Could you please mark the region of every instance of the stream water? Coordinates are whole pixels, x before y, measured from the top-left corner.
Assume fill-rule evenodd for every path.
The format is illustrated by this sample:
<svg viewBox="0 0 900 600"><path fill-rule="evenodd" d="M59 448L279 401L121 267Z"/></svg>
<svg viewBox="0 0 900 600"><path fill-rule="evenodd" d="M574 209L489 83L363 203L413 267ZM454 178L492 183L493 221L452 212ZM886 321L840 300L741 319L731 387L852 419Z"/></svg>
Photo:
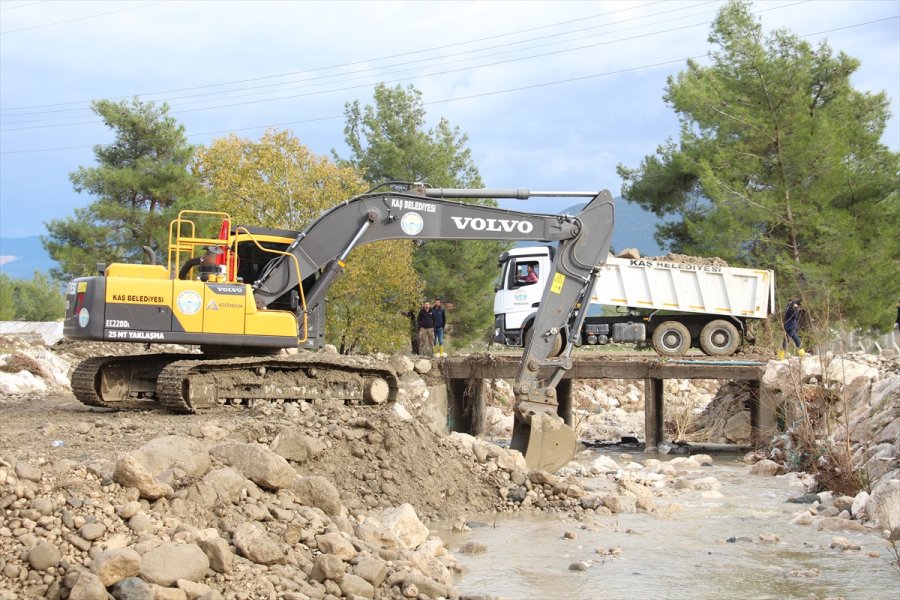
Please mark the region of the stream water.
<svg viewBox="0 0 900 600"><path fill-rule="evenodd" d="M722 498L705 498L695 491L673 493L671 497L656 498L658 513L621 514L610 516L588 516L582 521L549 515L471 517L472 531L458 533L445 528L437 532L466 569L457 586L463 595L486 595L511 599L583 600L606 599L731 599L750 600L799 598L823 600L827 598L900 600L900 570L892 564L892 553L878 532L820 532L815 525L791 525L791 517L805 506L784 502L805 492L784 477L750 476L748 467L732 458L714 457L714 467L703 469L702 476L713 476L720 482ZM829 548L835 536L842 536L862 549L845 551ZM485 545L488 551L475 555L457 552L461 545L472 541ZM597 554L597 549L621 548L619 556ZM583 572L568 569L576 561L589 565ZM565 539L566 532L575 532L575 539Z"/></svg>

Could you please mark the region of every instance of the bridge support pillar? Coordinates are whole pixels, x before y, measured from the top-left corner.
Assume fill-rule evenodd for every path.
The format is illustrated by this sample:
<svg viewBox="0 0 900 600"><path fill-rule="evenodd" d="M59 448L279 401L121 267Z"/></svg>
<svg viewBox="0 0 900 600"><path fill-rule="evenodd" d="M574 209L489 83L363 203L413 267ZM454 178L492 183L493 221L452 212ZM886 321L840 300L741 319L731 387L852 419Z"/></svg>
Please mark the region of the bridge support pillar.
<svg viewBox="0 0 900 600"><path fill-rule="evenodd" d="M657 452L657 445L664 440L664 379L648 378L644 380L645 420L645 453Z"/></svg>
<svg viewBox="0 0 900 600"><path fill-rule="evenodd" d="M754 400L751 406L751 442L754 446L758 447L764 444L776 433L776 411L777 407L771 393L764 387L760 381L755 381L752 385L753 396Z"/></svg>
<svg viewBox="0 0 900 600"><path fill-rule="evenodd" d="M476 436L484 433L485 425L484 421L485 405L485 379L450 379L447 424L448 431L454 431Z"/></svg>
<svg viewBox="0 0 900 600"><path fill-rule="evenodd" d="M557 413L564 421L568 426L573 427L573 405L572 390L573 380L569 379L561 379L557 385L556 389L558 406Z"/></svg>

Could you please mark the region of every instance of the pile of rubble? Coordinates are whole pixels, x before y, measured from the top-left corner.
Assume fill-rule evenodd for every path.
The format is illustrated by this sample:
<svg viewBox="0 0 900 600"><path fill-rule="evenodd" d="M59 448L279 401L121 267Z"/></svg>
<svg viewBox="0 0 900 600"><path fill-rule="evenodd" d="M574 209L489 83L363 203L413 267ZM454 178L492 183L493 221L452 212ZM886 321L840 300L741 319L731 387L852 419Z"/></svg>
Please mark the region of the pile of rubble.
<svg viewBox="0 0 900 600"><path fill-rule="evenodd" d="M556 512L578 519L627 512L677 511L678 496L719 497L719 483L701 468L713 461L707 455L635 462L625 454L620 461L586 454L556 474L528 469L520 453L459 433L446 434L428 418L431 361L390 356L402 379L395 405L351 408L329 403L260 403L252 407L226 407L201 416L113 412L83 408L66 390L67 353L3 340L2 386L27 373L44 384L27 392L0 392L4 435L0 447L0 598L38 597L89 600L152 598L164 600L285 598L289 600L384 598L457 598L458 563L451 549L429 531L429 523L448 520L463 529L469 515L490 512ZM850 399L848 418L855 460L873 476L872 496L808 495L810 504L794 520L841 530L894 528L900 519L900 474L896 458L900 433L900 376L896 361L856 356L824 362L813 356L769 363L764 384L784 401L801 386L829 385ZM643 433L643 393L639 382L581 382L574 390L582 435L606 439ZM701 430L740 443L749 420L743 389L708 382L667 382L667 401L693 414L706 408ZM486 420L506 438L512 423L508 385L496 384ZM752 466L753 474L774 476L784 466L766 457Z"/></svg>

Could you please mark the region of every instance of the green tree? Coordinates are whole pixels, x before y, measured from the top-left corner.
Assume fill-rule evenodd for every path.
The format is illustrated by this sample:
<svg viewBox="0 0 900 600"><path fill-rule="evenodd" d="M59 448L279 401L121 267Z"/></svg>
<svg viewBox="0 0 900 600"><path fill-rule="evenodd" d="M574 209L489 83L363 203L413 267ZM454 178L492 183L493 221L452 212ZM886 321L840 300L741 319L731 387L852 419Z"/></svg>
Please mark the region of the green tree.
<svg viewBox="0 0 900 600"><path fill-rule="evenodd" d="M147 255L146 247L155 259L165 255L169 223L179 208L194 206L203 201L203 190L187 168L194 148L187 144L183 127L168 115L169 105L141 101L136 98L130 102L103 100L92 102L92 108L115 133L115 139L111 144L94 146L97 166L79 168L69 175L75 190L93 195L97 198L86 207L74 210L75 216L47 222L48 236L41 239L49 254L61 266L51 272L61 278L91 274L98 262L138 262Z"/></svg>
<svg viewBox="0 0 900 600"><path fill-rule="evenodd" d="M358 167L371 185L390 180L428 183L435 187L482 188L483 184L467 147L468 137L442 117L434 128L428 128L421 92L411 85L405 89L399 85L392 88L380 83L374 90L374 104L361 107L358 100L345 105L345 140L350 149L350 157L337 162ZM414 262L417 271L426 284L426 293L429 298L439 297L456 308L447 315L453 345L460 346L476 338L488 339L493 321L493 283L496 277L496 259L508 244L491 241L432 241L417 247ZM494 201L479 201L488 205L495 205Z"/></svg>
<svg viewBox="0 0 900 600"><path fill-rule="evenodd" d="M887 95L855 91L849 79L860 63L843 53L834 54L826 42L815 48L784 29L765 37L748 1L733 0L719 11L709 37L711 66L689 61L686 70L668 79L664 99L675 110L681 123L680 140L664 143L636 169L618 166L624 180L623 195L660 216L676 217L658 228L657 240L676 252L719 256L735 263L775 268L784 297L797 294L810 297L807 306L822 297L844 317L861 326L885 327L891 322L890 313L899 288L900 245L895 241L898 228L898 156L878 142L889 116Z"/></svg>
<svg viewBox="0 0 900 600"><path fill-rule="evenodd" d="M15 319L15 308L13 291L14 287L14 282L7 274L0 273L0 321L7 321Z"/></svg>
<svg viewBox="0 0 900 600"><path fill-rule="evenodd" d="M36 272L31 280L14 280L0 273L0 320L37 321L53 321L63 319L65 312L65 300L59 283L53 280L43 273Z"/></svg>
<svg viewBox="0 0 900 600"><path fill-rule="evenodd" d="M199 148L193 167L194 173L215 192L217 209L229 213L235 223L296 230L302 230L324 210L364 191L366 186L359 172L350 166L339 167L327 158L315 155L290 132L269 130L257 141L230 136L217 139L207 148ZM412 266L412 252L409 243L401 241L385 241L352 251L348 259L345 273L335 282L328 294L326 337L344 353L359 351L392 351L406 346L409 342L406 314L414 309L422 292L422 286Z"/></svg>

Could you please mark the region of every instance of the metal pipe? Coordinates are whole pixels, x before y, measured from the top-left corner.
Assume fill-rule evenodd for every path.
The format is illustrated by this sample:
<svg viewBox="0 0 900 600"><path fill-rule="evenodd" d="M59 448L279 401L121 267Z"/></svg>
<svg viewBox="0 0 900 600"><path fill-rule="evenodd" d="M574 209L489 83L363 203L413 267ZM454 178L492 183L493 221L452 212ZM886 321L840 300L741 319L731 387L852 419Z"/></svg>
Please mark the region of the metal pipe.
<svg viewBox="0 0 900 600"><path fill-rule="evenodd" d="M600 192L592 191L531 191L525 188L511 189L474 189L452 188L423 188L424 196L432 198L492 198L515 199L523 200L535 197L595 197Z"/></svg>

